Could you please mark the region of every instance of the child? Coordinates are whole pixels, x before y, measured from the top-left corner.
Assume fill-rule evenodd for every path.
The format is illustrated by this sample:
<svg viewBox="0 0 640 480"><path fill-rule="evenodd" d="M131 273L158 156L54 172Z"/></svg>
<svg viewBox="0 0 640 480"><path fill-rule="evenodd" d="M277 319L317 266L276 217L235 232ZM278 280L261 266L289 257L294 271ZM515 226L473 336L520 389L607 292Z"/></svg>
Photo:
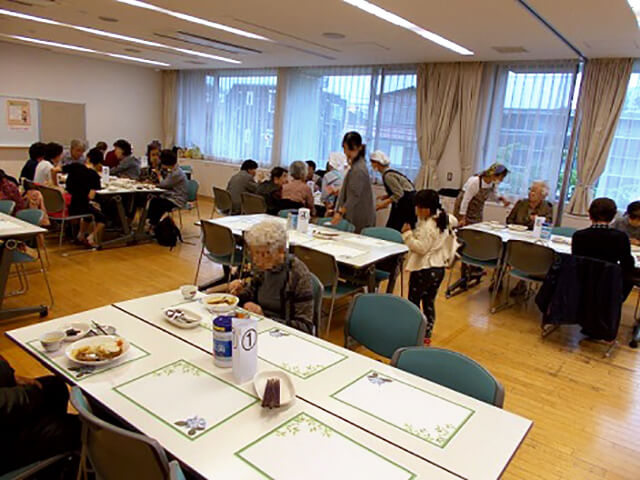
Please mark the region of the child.
<svg viewBox="0 0 640 480"><path fill-rule="evenodd" d="M409 300L420 308L421 301L423 310L427 320L427 328L424 343L429 346L435 320L435 298L444 276L445 267L449 264L455 251L456 243L454 235L451 228L457 225L455 217L448 215L441 206L438 193L434 190L421 190L416 195L416 214L418 221L414 230L407 223L403 228L403 236L405 243L410 250L405 267L410 273L409 288Z"/></svg>
<svg viewBox="0 0 640 480"><path fill-rule="evenodd" d="M626 215L615 220L612 227L626 233L629 237L630 243L636 246L640 246L640 201L634 201L627 206Z"/></svg>

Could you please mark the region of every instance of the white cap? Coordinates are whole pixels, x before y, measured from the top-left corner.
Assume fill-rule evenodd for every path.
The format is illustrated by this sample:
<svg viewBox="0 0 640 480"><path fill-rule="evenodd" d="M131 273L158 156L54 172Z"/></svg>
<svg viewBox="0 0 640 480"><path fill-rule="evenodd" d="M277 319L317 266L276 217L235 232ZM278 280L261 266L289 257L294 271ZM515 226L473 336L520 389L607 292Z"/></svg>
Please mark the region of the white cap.
<svg viewBox="0 0 640 480"><path fill-rule="evenodd" d="M390 164L390 160L386 154L379 150L376 150L370 154L370 160L384 166L388 166Z"/></svg>
<svg viewBox="0 0 640 480"><path fill-rule="evenodd" d="M340 171L344 170L346 162L346 157L344 153L338 152L330 152L329 157L328 164L333 168Z"/></svg>

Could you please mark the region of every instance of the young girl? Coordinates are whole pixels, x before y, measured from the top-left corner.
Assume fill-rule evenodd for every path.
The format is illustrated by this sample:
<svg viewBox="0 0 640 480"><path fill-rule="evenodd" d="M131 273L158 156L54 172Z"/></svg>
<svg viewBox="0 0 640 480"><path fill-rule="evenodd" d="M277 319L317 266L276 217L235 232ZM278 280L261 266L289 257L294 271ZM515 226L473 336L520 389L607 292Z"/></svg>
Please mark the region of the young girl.
<svg viewBox="0 0 640 480"><path fill-rule="evenodd" d="M435 298L444 276L445 267L449 262L453 253L452 244L450 236L454 234L450 228L457 225L457 220L445 212L441 206L438 193L434 190L421 190L416 195L416 215L418 220L415 229L411 230L410 226L406 224L403 229L403 238L410 251L407 260L405 268L410 272L409 287L409 300L419 307L422 301L422 307L427 320L427 328L424 343L429 346L435 320Z"/></svg>

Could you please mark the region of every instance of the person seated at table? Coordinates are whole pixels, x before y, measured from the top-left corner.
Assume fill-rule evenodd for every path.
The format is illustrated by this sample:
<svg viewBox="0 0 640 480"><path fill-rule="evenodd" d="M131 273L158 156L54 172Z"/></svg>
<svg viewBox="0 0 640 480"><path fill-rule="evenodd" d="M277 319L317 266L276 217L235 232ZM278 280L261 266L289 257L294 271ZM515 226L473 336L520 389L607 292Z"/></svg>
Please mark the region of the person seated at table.
<svg viewBox="0 0 640 480"><path fill-rule="evenodd" d="M13 214L27 207L25 201L25 200L21 194L17 183L2 170L0 168L0 200L9 200L15 203Z"/></svg>
<svg viewBox="0 0 640 480"><path fill-rule="evenodd" d="M529 189L528 198L517 201L507 218L507 223L527 226L530 230L533 229L536 216L544 216L547 222L552 222L553 208L552 204L546 200L549 190L548 184L541 180L533 182Z"/></svg>
<svg viewBox="0 0 640 480"><path fill-rule="evenodd" d="M114 148L118 163L116 167L110 170L111 175L137 180L140 176L141 171L141 167L139 159L132 155L132 148L130 143L123 139L119 139L114 144Z"/></svg>
<svg viewBox="0 0 640 480"><path fill-rule="evenodd" d="M73 139L70 143L69 151L63 155L62 164L65 165L72 163L84 164L86 160L84 153L87 149L87 144L84 140L78 139Z"/></svg>
<svg viewBox="0 0 640 480"><path fill-rule="evenodd" d="M346 164L346 156L340 152L331 152L327 164L327 168L321 183L321 201L324 205L326 209L326 215L329 216L333 214L338 195L344 179L343 171Z"/></svg>
<svg viewBox="0 0 640 480"><path fill-rule="evenodd" d="M56 167L61 163L63 152L63 146L55 142L51 142L46 145L44 158L39 162L36 168L34 178L34 182L40 184L48 186L57 186L57 172Z"/></svg>
<svg viewBox="0 0 640 480"><path fill-rule="evenodd" d="M24 178L34 182L35 173L38 163L45 157L46 149L46 144L39 142L34 142L29 148L29 158L24 165L22 169L20 174L20 178Z"/></svg>
<svg viewBox="0 0 640 480"><path fill-rule="evenodd" d="M69 216L91 214L94 218L94 223L86 219L81 220L77 240L93 249L100 244L100 237L105 225L105 217L100 206L95 200L96 192L101 189L101 178L100 174L102 167L103 156L101 151L95 148L88 151L86 164L72 163L64 166L62 172L67 174L66 189L71 196L71 201L68 208Z"/></svg>
<svg viewBox="0 0 640 480"><path fill-rule="evenodd" d="M230 179L227 185L227 190L231 196L232 204L232 214L239 214L241 211L241 197L242 193L250 193L255 194L257 190L257 184L255 180L256 172L257 174L258 165L254 160L248 159L243 162L238 173L234 174Z"/></svg>
<svg viewBox="0 0 640 480"><path fill-rule="evenodd" d="M636 246L640 246L640 201L633 201L627 207L626 212L623 216L616 219L613 224L613 228L614 228L627 234L632 245Z"/></svg>
<svg viewBox="0 0 640 480"><path fill-rule="evenodd" d="M245 232L245 240L249 250L254 273L251 278L230 282L230 293L239 296L242 307L251 312L265 316L307 333L313 334L313 290L310 272L304 263L287 251L287 234L283 223L270 220L255 225Z"/></svg>
<svg viewBox="0 0 640 480"><path fill-rule="evenodd" d="M98 149L99 150L103 153L103 156L106 155L108 148L108 146L106 142L102 141L98 141L95 146L94 148Z"/></svg>
<svg viewBox="0 0 640 480"><path fill-rule="evenodd" d="M580 256L593 258L620 265L623 277L623 294L625 300L632 289L635 270L635 262L631 252L630 240L627 234L610 226L617 212L617 206L614 200L604 197L593 200L589 208L589 215L592 225L588 228L575 232L572 237L572 254Z"/></svg>
<svg viewBox="0 0 640 480"><path fill-rule="evenodd" d="M162 149L160 142L154 141L147 146L147 151L146 156L148 165L141 169L140 181L154 184L158 184L161 179L160 173L161 169L160 154Z"/></svg>
<svg viewBox="0 0 640 480"><path fill-rule="evenodd" d="M306 182L310 182L309 181L313 182L314 186L314 191L315 189L316 184L317 186L319 180L319 176L316 173L317 164L312 160L308 160L305 162L307 166L307 175Z"/></svg>
<svg viewBox="0 0 640 480"><path fill-rule="evenodd" d="M158 224L163 215L177 208L181 209L185 207L188 201L187 180L185 173L179 167L177 163L177 157L171 150L165 149L160 153L160 160L162 168L162 179L158 186L166 191L159 196L153 197L149 205L148 218L151 225L154 226Z"/></svg>
<svg viewBox="0 0 640 480"><path fill-rule="evenodd" d="M310 210L312 216L315 216L315 210L313 193L306 182L308 177L307 172L308 167L306 163L301 161L293 161L289 168L289 175L293 179L282 187L282 197L283 201L290 201L301 205Z"/></svg>
<svg viewBox="0 0 640 480"><path fill-rule="evenodd" d="M67 387L61 378L53 376L46 376L35 379L23 377L16 374L8 362L0 356L0 449L2 456L0 463L0 475L65 452L78 451L81 441L81 425L78 417L67 413L69 396Z"/></svg>
<svg viewBox="0 0 640 480"><path fill-rule="evenodd" d="M287 170L281 167L275 167L271 170L269 180L258 184L256 194L261 195L265 200L267 207L267 213L276 216L281 209L282 197L282 191L283 185L287 184L288 180L288 174Z"/></svg>
<svg viewBox="0 0 640 480"><path fill-rule="evenodd" d="M487 169L479 174L472 176L466 181L455 202L454 213L459 221L459 225L463 226L482 222L485 202L490 199L502 202L505 207L511 203L496 193L497 187L504 179L510 171L503 164L495 163Z"/></svg>

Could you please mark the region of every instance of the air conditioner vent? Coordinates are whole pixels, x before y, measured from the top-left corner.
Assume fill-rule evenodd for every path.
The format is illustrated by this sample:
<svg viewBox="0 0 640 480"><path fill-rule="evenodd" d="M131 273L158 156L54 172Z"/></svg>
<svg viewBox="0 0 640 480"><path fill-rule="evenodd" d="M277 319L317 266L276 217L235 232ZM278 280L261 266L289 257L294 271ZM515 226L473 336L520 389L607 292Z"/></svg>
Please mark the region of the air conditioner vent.
<svg viewBox="0 0 640 480"><path fill-rule="evenodd" d="M492 47L492 49L499 53L504 54L528 53L528 50L521 46L495 46L497 47Z"/></svg>

